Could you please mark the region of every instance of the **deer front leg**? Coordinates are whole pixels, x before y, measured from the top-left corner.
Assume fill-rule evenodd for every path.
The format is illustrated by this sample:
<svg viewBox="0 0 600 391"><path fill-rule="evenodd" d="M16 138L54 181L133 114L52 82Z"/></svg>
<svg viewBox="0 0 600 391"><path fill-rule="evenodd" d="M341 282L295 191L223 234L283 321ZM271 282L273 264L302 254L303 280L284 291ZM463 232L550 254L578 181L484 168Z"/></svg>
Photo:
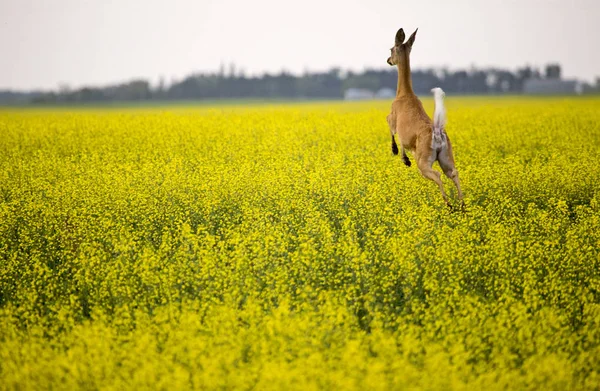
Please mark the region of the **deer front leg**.
<svg viewBox="0 0 600 391"><path fill-rule="evenodd" d="M398 147L394 136L392 133L391 138L391 142L392 152L394 155L398 155L399 149L398 151Z"/></svg>
<svg viewBox="0 0 600 391"><path fill-rule="evenodd" d="M390 114L386 117L389 126L391 137L391 141L392 153L397 156L399 151L398 146L396 140L394 136L396 133L396 128L394 119L392 114ZM411 167L411 162L405 152L404 146L401 146L401 153L404 164L408 167Z"/></svg>
<svg viewBox="0 0 600 391"><path fill-rule="evenodd" d="M404 147L403 145L401 148L402 157L404 164L408 167L412 166L411 165L411 162L406 154Z"/></svg>
<svg viewBox="0 0 600 391"><path fill-rule="evenodd" d="M395 155L399 154L398 153L398 147L394 136L395 132L395 125L394 123L392 114L389 114L386 118L390 132L391 138L391 143L392 153Z"/></svg>

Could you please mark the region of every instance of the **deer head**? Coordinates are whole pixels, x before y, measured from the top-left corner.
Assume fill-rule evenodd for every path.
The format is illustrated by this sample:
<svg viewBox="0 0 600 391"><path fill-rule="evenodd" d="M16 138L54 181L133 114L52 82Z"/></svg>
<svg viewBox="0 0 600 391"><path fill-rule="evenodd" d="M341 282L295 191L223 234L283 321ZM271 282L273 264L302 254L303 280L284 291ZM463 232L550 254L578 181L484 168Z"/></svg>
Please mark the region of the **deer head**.
<svg viewBox="0 0 600 391"><path fill-rule="evenodd" d="M395 39L395 45L391 49L391 56L387 59L387 63L392 66L401 64L406 61L409 57L411 50L415 40L418 29L416 29L404 44L405 34L401 27L396 34Z"/></svg>

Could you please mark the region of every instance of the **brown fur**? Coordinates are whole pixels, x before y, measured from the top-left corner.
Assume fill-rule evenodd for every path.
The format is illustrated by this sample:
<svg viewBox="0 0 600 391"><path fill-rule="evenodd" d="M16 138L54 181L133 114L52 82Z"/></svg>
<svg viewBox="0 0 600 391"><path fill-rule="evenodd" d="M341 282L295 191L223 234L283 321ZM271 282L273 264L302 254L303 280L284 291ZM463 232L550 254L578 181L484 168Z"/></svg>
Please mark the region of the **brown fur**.
<svg viewBox="0 0 600 391"><path fill-rule="evenodd" d="M458 197L462 204L463 196L449 138L447 140L447 146L436 150L432 149L432 139L433 125L432 121L426 113L421 102L413 92L410 70L410 53L415 40L417 31L412 34L407 41L403 44L405 36L402 28L396 34L395 44L387 61L389 65L396 65L398 69L398 76L397 95L392 103L391 112L387 117L388 123L392 137L392 148L395 143L394 134L398 140L405 164L410 167L410 161L406 155L406 150L411 151L416 161L418 169L424 177L431 180L437 184L446 203L450 205L441 180L441 174L432 168L433 162L438 161L445 175L453 180L457 189Z"/></svg>

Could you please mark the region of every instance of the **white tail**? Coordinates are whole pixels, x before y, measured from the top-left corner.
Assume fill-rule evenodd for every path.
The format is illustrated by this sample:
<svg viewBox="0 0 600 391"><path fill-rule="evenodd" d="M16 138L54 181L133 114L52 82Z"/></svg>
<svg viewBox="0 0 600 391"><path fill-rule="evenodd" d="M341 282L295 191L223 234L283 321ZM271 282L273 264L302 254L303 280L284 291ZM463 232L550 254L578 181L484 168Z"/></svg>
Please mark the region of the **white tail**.
<svg viewBox="0 0 600 391"><path fill-rule="evenodd" d="M434 96L435 106L433 118L433 127L432 148L435 150L443 148L446 146L446 134L445 130L446 120L446 112L444 104L444 99L445 95L444 91L440 88L436 87L431 90Z"/></svg>

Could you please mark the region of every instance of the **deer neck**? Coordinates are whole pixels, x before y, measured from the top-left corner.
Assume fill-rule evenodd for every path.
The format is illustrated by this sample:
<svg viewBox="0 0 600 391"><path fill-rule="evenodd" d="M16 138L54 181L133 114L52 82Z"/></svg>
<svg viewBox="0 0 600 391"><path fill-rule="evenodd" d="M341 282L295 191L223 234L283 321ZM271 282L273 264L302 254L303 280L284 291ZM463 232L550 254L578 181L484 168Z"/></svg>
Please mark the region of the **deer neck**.
<svg viewBox="0 0 600 391"><path fill-rule="evenodd" d="M397 96L400 96L410 94L414 94L412 85L409 54L405 54L397 66L398 70Z"/></svg>

